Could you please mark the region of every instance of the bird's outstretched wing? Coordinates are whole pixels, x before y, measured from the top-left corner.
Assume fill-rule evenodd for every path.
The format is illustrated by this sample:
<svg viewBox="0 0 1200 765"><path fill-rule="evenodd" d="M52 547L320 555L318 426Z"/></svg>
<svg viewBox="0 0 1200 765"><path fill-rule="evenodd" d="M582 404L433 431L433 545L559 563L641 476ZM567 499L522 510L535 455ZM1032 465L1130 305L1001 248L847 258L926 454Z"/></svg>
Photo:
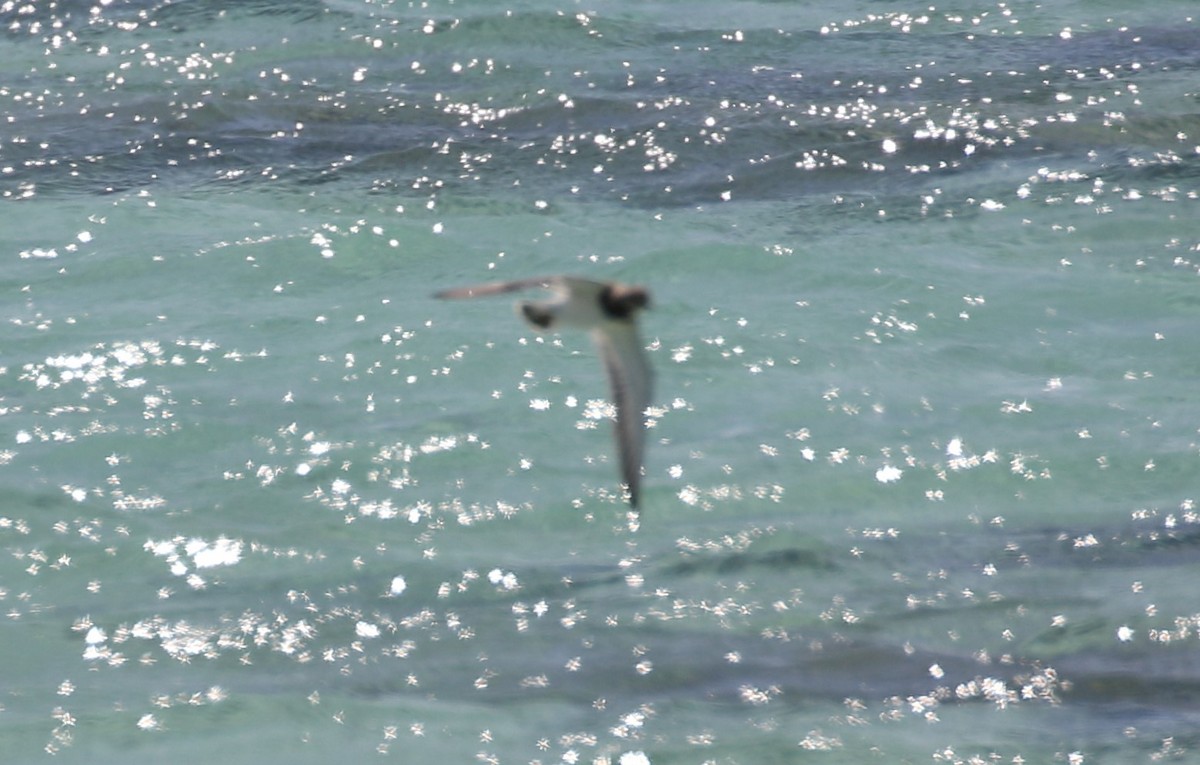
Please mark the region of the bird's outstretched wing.
<svg viewBox="0 0 1200 765"><path fill-rule="evenodd" d="M613 400L617 410L615 433L620 460L622 477L628 489L630 505L634 510L638 509L639 491L643 462L645 435L645 411L651 398L652 374L635 325L632 321L609 322L593 331L593 335L608 374Z"/></svg>
<svg viewBox="0 0 1200 765"><path fill-rule="evenodd" d="M443 290L434 293L434 297L440 299L463 299L498 295L533 288L539 288L557 290L565 289L563 277L552 276L550 277L539 277L510 281L500 281Z"/></svg>

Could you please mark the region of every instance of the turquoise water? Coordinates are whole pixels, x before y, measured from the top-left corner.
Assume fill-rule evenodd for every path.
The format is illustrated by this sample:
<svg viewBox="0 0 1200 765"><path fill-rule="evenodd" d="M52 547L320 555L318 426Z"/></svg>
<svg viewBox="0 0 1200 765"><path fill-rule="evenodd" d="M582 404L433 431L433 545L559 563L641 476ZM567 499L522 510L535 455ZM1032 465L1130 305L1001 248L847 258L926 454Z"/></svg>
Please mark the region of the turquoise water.
<svg viewBox="0 0 1200 765"><path fill-rule="evenodd" d="M0 306L0 606L0 744L13 762L479 761L508 763L1035 762L1113 763L1190 759L1200 742L1198 435L1200 188L1200 32L1193 3L804 3L58 3L0 4L6 79L0 83ZM562 272L648 285L655 302L642 327L657 377L640 519L625 512L608 425L593 415L607 388L586 336L535 336L498 299L443 304L430 294L459 284Z"/></svg>

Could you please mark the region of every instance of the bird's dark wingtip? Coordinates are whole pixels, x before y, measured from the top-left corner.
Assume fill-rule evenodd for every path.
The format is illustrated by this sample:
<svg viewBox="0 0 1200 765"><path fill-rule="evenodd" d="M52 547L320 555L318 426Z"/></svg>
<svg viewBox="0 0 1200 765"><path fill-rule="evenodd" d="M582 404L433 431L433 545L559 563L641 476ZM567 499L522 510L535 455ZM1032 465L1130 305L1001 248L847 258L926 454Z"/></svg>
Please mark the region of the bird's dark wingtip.
<svg viewBox="0 0 1200 765"><path fill-rule="evenodd" d="M632 511L640 514L639 497L637 489L631 486L626 486L626 498Z"/></svg>

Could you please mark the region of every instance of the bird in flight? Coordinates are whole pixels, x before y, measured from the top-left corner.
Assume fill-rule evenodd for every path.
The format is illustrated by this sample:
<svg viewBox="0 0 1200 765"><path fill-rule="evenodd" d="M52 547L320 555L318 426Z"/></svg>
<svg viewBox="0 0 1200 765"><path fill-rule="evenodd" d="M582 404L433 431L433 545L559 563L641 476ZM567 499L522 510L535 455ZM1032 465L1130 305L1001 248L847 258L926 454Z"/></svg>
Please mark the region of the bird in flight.
<svg viewBox="0 0 1200 765"><path fill-rule="evenodd" d="M496 295L532 288L540 288L552 292L554 297L543 301L522 301L517 304L518 312L538 331L555 331L565 327L588 330L606 367L617 414L615 433L621 466L621 475L627 489L630 506L636 511L638 507L645 437L644 413L651 395L652 375L638 332L636 318L639 312L650 307L649 291L644 287L565 276L551 276L503 282L495 282L440 291L433 296L442 299L462 299Z"/></svg>

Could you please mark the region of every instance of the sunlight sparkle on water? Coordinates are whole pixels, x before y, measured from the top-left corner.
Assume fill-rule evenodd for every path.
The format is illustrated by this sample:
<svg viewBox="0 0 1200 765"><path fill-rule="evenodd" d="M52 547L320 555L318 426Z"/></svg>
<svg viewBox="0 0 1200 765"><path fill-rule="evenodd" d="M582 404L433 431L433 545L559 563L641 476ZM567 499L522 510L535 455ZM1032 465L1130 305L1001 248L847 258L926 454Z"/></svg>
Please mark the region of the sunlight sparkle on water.
<svg viewBox="0 0 1200 765"><path fill-rule="evenodd" d="M79 16L62 3L10 3L13 81L0 87L6 124L0 198L20 201L32 224L10 234L13 281L0 413L8 427L0 593L14 635L69 635L64 656L13 672L8 734L102 753L131 735L167 753L213 731L231 733L229 752L263 759L236 741L427 759L460 746L462 760L650 765L649 750L698 761L846 749L845 759L1088 762L1106 751L1181 760L1189 724L1153 673L1190 652L1199 619L1177 572L1200 520L1188 496L1195 426L1187 423L1189 277L1200 272L1189 212L1197 140L1188 109L1196 23L1169 3L1095 13L1004 2L972 10L774 3L732 23L726 9L584 11L544 7L395 9L385 0L313 14L295 2L181 15L175 4L96 2ZM530 275L561 266L652 284L657 302L645 325L661 403L649 409L644 525L613 485L611 441L597 437L584 460L528 447L561 400L581 429L607 428L612 403L556 393L568 379L532 372L519 383L530 410L498 414L459 394L477 375L480 397L510 395L514 361L467 309L432 326L428 282L455 274ZM237 714L201 709L226 697L214 677L241 695ZM1112 672L1143 679L1135 698L1103 681ZM1087 699L1062 693L1079 674ZM1132 702L1146 714L1114 727Z"/></svg>
<svg viewBox="0 0 1200 765"><path fill-rule="evenodd" d="M881 483L892 483L900 480L902 476L903 471L891 465L885 465L877 470L875 474L875 479Z"/></svg>

